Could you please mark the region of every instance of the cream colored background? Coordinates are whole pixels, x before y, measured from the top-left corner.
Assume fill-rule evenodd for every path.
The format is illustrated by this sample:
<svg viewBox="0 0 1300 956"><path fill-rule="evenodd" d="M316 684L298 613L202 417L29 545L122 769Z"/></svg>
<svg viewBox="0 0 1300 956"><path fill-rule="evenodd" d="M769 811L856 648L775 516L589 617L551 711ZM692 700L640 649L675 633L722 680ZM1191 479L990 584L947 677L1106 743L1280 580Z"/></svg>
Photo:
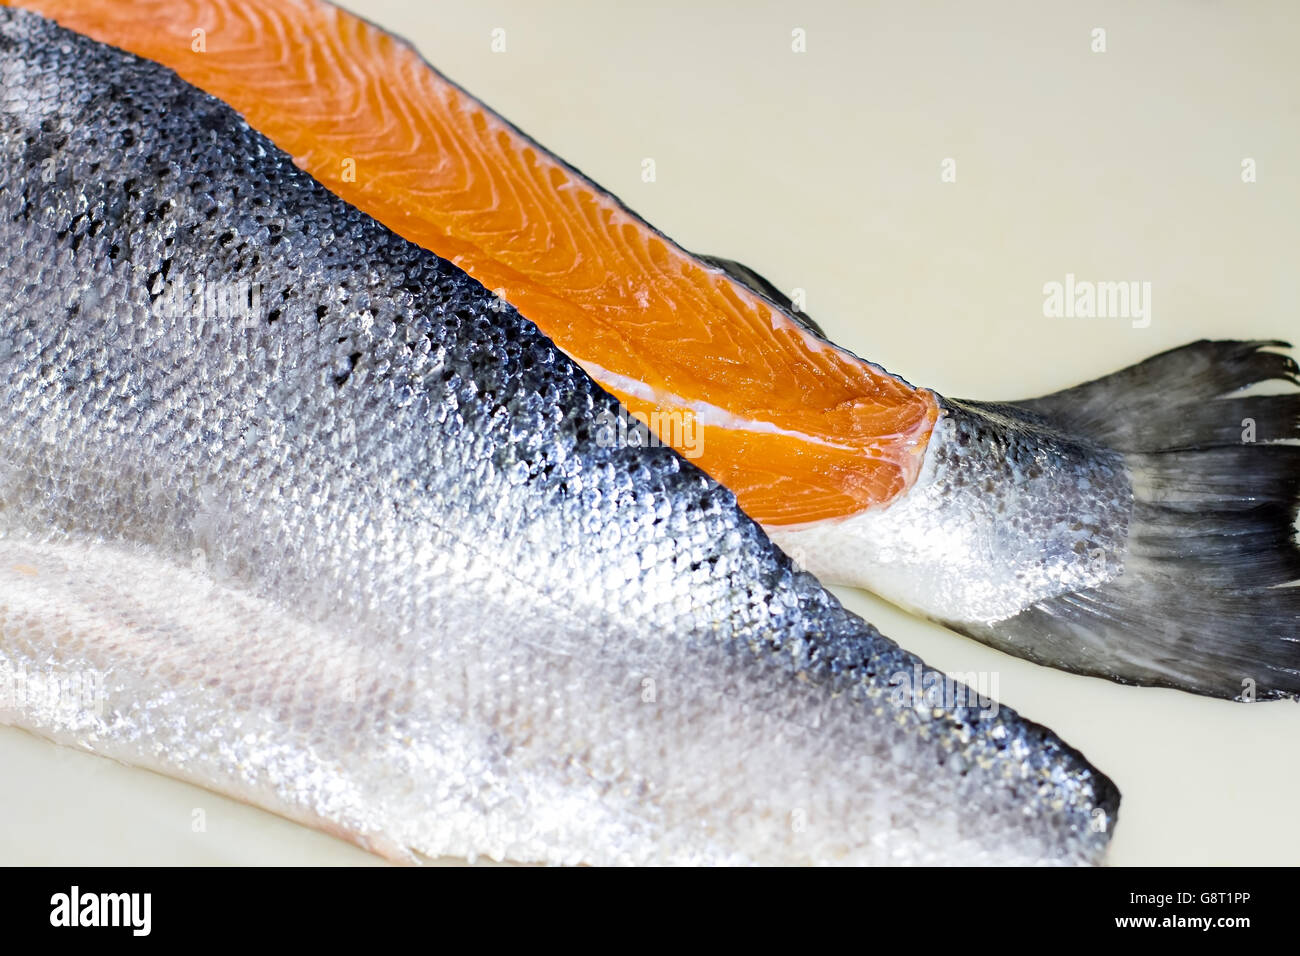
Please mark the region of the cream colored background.
<svg viewBox="0 0 1300 956"><path fill-rule="evenodd" d="M913 381L955 396L1010 399L1057 389L1201 336L1300 336L1295 289L1300 217L1300 5L1289 3L888 3L661 0L652 4L375 0L347 5L416 42L434 64L690 248L745 260L784 288L805 288L809 310L836 340ZM857 593L843 593L849 604L933 665L956 671L998 671L1001 701L1056 730L1116 781L1124 796L1110 860L1115 863L1300 863L1300 706L1286 702L1251 707L1073 677L1007 658ZM42 863L369 863L375 859L341 842L183 784L62 749L6 728L0 741L0 861ZM1123 320L1044 319L1042 286L1069 273L1091 280L1144 280L1153 283L1153 322L1143 330ZM1093 27L1106 29L1108 52L1089 52ZM957 159L957 183L940 183L940 162ZM1244 157L1258 161L1258 183L1240 182ZM192 809L207 810L207 833L191 833ZM791 30L807 30L807 53L791 52ZM490 53L490 32L505 29L507 52ZM657 182L641 182L641 162L656 161Z"/></svg>

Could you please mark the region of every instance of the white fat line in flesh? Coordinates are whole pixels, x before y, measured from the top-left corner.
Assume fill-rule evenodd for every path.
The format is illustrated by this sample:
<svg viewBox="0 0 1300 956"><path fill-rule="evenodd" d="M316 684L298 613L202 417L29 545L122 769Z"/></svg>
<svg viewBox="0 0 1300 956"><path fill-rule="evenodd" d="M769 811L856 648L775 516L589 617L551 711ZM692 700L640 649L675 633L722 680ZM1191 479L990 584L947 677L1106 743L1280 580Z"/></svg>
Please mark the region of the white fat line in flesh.
<svg viewBox="0 0 1300 956"><path fill-rule="evenodd" d="M797 431L786 429L769 422L741 418L724 409L706 402L689 400L673 393L659 393L652 387L636 379L612 372L594 363L578 359L578 364L597 381L606 387L658 405L667 404L686 410L693 414L699 424L746 432L774 434L793 438L806 442L845 451L863 451L867 458L873 458L871 446L845 445Z"/></svg>

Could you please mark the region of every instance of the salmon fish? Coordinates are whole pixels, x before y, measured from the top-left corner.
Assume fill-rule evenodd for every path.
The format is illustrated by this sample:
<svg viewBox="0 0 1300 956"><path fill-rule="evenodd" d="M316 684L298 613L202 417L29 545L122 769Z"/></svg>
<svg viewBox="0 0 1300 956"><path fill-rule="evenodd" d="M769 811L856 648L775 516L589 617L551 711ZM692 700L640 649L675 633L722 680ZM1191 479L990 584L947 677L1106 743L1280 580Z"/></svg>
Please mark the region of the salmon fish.
<svg viewBox="0 0 1300 956"><path fill-rule="evenodd" d="M813 323L755 271L729 260L690 253L634 215L623 204L439 74L406 43L320 0L20 0L78 31L168 65L194 84L231 104L327 187L406 238L455 262L518 309L655 434L735 493L741 507L824 582L865 587L919 614L1015 655L1073 672L1227 698L1266 699L1300 694L1300 587L1300 553L1294 536L1300 469L1300 396L1237 394L1263 381L1296 382L1296 364L1271 342L1199 342L1078 388L1033 400L997 404L953 400L910 384L826 341Z"/></svg>
<svg viewBox="0 0 1300 956"><path fill-rule="evenodd" d="M600 421L621 406L514 308L444 258L408 242L332 194L229 108L160 66L66 30L29 11L0 9L0 444L0 718L46 737L230 794L402 861L454 855L559 863L1094 863L1105 853L1119 803L1115 786L1054 734L931 670L851 613L776 547L723 487L670 448L602 440Z"/></svg>

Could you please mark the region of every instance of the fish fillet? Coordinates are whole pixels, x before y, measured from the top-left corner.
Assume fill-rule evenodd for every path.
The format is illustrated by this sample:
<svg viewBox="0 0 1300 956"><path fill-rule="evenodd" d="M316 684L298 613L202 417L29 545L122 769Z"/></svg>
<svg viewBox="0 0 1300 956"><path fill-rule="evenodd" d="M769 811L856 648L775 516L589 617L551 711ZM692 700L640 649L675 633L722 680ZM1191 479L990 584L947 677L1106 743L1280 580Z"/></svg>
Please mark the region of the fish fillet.
<svg viewBox="0 0 1300 956"><path fill-rule="evenodd" d="M28 11L0 9L0 444L0 634L1 718L42 735L226 792L403 861L450 854L560 863L1092 863L1105 853L1119 798L1110 782L1056 736L933 672L849 612L775 546L729 492L668 447L606 446L593 433L618 404L531 323L450 262L406 241L330 193L230 109L161 67L65 30Z"/></svg>
<svg viewBox="0 0 1300 956"><path fill-rule="evenodd" d="M20 0L77 30L165 64L234 107L330 189L414 242L458 264L519 309L654 432L735 493L742 508L823 581L867 587L898 604L1013 654L1070 671L1224 697L1263 699L1300 694L1300 588L1300 552L1294 538L1300 454L1284 442L1300 437L1300 397L1242 398L1232 393L1264 380L1295 380L1294 361L1261 348L1279 343L1199 343L1058 396L997 406L944 399L828 343L762 278L736 263L690 254L631 213L620 202L428 66L413 49L380 29L319 0ZM1258 422L1258 444L1242 447L1242 422ZM620 417L601 425L611 441L626 441Z"/></svg>

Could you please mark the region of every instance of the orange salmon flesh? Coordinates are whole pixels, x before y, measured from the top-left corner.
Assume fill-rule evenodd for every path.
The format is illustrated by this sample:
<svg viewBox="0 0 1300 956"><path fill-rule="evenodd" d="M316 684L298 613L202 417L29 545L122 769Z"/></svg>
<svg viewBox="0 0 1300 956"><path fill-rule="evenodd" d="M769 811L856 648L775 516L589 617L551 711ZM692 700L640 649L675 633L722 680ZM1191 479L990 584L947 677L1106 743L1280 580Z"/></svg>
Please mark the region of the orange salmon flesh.
<svg viewBox="0 0 1300 956"><path fill-rule="evenodd" d="M776 304L683 249L628 211L622 204L435 71L411 47L377 27L318 0L0 0L38 12L77 32L164 64L197 87L228 103L326 187L405 238L452 261L518 309L659 435L736 494L741 507L761 524L791 525L844 517L897 498L914 483L938 410L937 398L810 334Z"/></svg>

